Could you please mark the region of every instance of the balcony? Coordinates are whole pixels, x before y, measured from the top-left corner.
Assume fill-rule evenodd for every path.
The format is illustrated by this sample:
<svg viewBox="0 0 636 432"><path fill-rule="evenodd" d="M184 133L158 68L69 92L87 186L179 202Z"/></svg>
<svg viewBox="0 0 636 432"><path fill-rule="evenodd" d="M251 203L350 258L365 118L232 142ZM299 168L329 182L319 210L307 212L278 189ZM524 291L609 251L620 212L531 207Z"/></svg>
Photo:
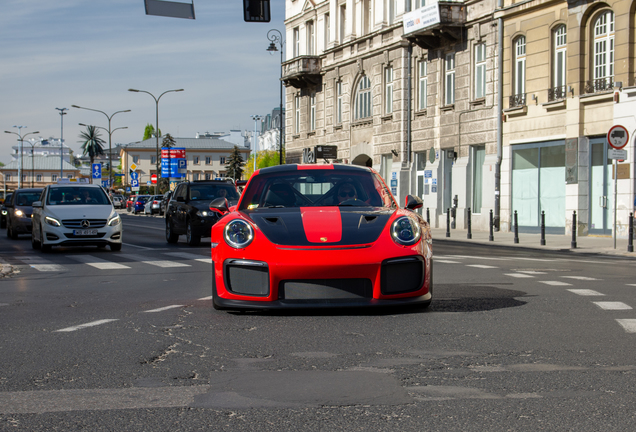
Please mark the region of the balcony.
<svg viewBox="0 0 636 432"><path fill-rule="evenodd" d="M526 106L526 93L522 93L524 94L518 94L510 96L509 97L509 108L516 108Z"/></svg>
<svg viewBox="0 0 636 432"><path fill-rule="evenodd" d="M283 63L282 79L285 85L301 89L313 87L321 83L321 60L319 56L299 56Z"/></svg>
<svg viewBox="0 0 636 432"><path fill-rule="evenodd" d="M608 77L604 78L596 79L585 82L584 89L585 94L592 94L596 93L612 91L614 86L613 77Z"/></svg>
<svg viewBox="0 0 636 432"><path fill-rule="evenodd" d="M441 1L418 9L414 11L406 13L403 18L404 36L408 41L417 45L425 49L436 49L446 45L455 43L466 39L466 6L461 2L457 2Z"/></svg>
<svg viewBox="0 0 636 432"><path fill-rule="evenodd" d="M564 99L566 98L566 87L564 86L556 86L558 87L549 88L548 91L548 102L552 102Z"/></svg>

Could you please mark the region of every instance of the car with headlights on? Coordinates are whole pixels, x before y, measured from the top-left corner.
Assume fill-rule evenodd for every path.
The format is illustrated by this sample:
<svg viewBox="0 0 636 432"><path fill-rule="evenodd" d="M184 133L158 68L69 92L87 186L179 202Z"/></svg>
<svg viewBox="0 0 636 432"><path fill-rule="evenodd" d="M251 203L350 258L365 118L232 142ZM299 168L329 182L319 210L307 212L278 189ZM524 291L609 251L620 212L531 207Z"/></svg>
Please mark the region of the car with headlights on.
<svg viewBox="0 0 636 432"><path fill-rule="evenodd" d="M31 234L33 206L33 202L38 200L42 192L42 188L23 188L15 191L8 203L5 202L6 212L6 233L8 238L17 239L20 234Z"/></svg>
<svg viewBox="0 0 636 432"><path fill-rule="evenodd" d="M12 193L8 193L5 198L0 209L0 228L4 229L5 227L6 229L6 216L8 212L6 205L10 203L12 195Z"/></svg>
<svg viewBox="0 0 636 432"><path fill-rule="evenodd" d="M54 246L95 246L102 247L109 246L112 251L121 251L123 228L122 223L109 198L99 185L76 183L58 183L46 187L42 193L40 200L33 203L32 247L47 252Z"/></svg>
<svg viewBox="0 0 636 432"><path fill-rule="evenodd" d="M432 239L429 224L414 210L422 206L421 198L406 196L405 208L400 208L381 177L371 168L334 164L330 165L284 165L257 170L250 179L237 205L233 207L225 199L216 199L209 207L223 216L212 228L211 241L213 306L217 309L247 310L252 309L320 308L409 305L428 306L432 299L433 281Z"/></svg>
<svg viewBox="0 0 636 432"><path fill-rule="evenodd" d="M210 203L214 200L220 198L228 199L229 205L235 205L238 201L239 195L233 181L229 180L213 180L187 181L178 184L169 202L165 212L166 234L166 242L171 243L177 243L180 235L185 235L188 245L195 246L199 244L202 237L210 237L211 227L219 220L220 216L218 212L210 210Z"/></svg>

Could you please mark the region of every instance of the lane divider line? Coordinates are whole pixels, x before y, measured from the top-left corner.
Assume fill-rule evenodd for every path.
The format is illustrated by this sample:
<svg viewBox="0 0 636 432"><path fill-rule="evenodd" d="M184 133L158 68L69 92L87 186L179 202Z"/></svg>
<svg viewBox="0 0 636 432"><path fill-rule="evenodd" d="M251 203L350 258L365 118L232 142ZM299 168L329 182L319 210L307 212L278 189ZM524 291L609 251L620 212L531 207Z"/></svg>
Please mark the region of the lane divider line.
<svg viewBox="0 0 636 432"><path fill-rule="evenodd" d="M178 308L185 307L185 305L170 305L172 306L168 306L160 308L150 310L142 311L144 313L154 313L163 311L175 308Z"/></svg>
<svg viewBox="0 0 636 432"><path fill-rule="evenodd" d="M99 325L104 324L115 321L118 321L118 319L101 319L103 320L99 320L79 325L65 328L63 329L57 330L54 332L69 332L76 331L82 329Z"/></svg>

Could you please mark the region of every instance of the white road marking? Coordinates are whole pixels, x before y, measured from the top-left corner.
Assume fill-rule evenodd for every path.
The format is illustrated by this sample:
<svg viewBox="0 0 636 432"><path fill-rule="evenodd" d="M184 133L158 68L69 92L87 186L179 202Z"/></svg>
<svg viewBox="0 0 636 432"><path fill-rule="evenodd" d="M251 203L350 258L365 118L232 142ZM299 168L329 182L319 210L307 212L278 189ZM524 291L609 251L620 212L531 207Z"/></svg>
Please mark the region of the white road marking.
<svg viewBox="0 0 636 432"><path fill-rule="evenodd" d="M124 245L133 247L141 249L150 250L155 250L154 248L144 247L132 244L127 243L123 243Z"/></svg>
<svg viewBox="0 0 636 432"><path fill-rule="evenodd" d="M507 274L504 274L504 275L517 278L533 278L534 276L528 274L520 273L511 273Z"/></svg>
<svg viewBox="0 0 636 432"><path fill-rule="evenodd" d="M163 260L158 260L150 261L152 260L147 260L143 257L137 255L131 254L119 254L119 256L135 261L142 262L142 263L164 268L186 267L190 267L192 265L179 262Z"/></svg>
<svg viewBox="0 0 636 432"><path fill-rule="evenodd" d="M543 275L548 273L546 272L538 271L524 270L518 270L518 273L522 273L532 275Z"/></svg>
<svg viewBox="0 0 636 432"><path fill-rule="evenodd" d="M628 286L636 286L636 284L625 284Z"/></svg>
<svg viewBox="0 0 636 432"><path fill-rule="evenodd" d="M99 325L119 320L117 319L103 319L101 320L95 321L79 325L57 330L54 332L70 332L78 330L85 328Z"/></svg>
<svg viewBox="0 0 636 432"><path fill-rule="evenodd" d="M9 304L7 303L0 303L0 307L3 306L9 306Z"/></svg>
<svg viewBox="0 0 636 432"><path fill-rule="evenodd" d="M546 262L550 262L554 260L551 260L547 259L531 258L517 257L516 259L520 260L531 261Z"/></svg>
<svg viewBox="0 0 636 432"><path fill-rule="evenodd" d="M567 290L575 294L583 296L603 296L605 295L597 291L589 289L569 289Z"/></svg>
<svg viewBox="0 0 636 432"><path fill-rule="evenodd" d="M129 269L130 267L125 265L108 261L89 255L67 255L67 257L91 266L101 270L122 269Z"/></svg>
<svg viewBox="0 0 636 432"><path fill-rule="evenodd" d="M39 271L45 272L60 271L65 271L66 269L61 265L56 264L37 255L31 256L16 256L15 258L23 262L33 268Z"/></svg>
<svg viewBox="0 0 636 432"><path fill-rule="evenodd" d="M154 313L176 308L186 307L183 305L170 305L172 306L168 306L160 308L149 310L143 311L141 312L148 313Z"/></svg>
<svg viewBox="0 0 636 432"><path fill-rule="evenodd" d="M595 278L583 276L562 276L560 277L566 278L578 280L591 281L597 281L600 280Z"/></svg>
<svg viewBox="0 0 636 432"><path fill-rule="evenodd" d="M622 302L592 302L604 310L630 310L633 308L632 307Z"/></svg>
<svg viewBox="0 0 636 432"><path fill-rule="evenodd" d="M627 333L636 333L636 319L617 319L616 321L622 326Z"/></svg>
<svg viewBox="0 0 636 432"><path fill-rule="evenodd" d="M212 300L212 296L207 296L209 297L204 297L197 300L202 301Z"/></svg>
<svg viewBox="0 0 636 432"><path fill-rule="evenodd" d="M458 264L461 262L457 261L448 260L438 259L434 259L435 264L436 263L453 264Z"/></svg>
<svg viewBox="0 0 636 432"><path fill-rule="evenodd" d="M208 263L212 264L212 259L210 258L205 258L204 256L196 254L184 252L172 252L170 253L164 253L164 255L172 256L182 258L189 259L201 262Z"/></svg>
<svg viewBox="0 0 636 432"><path fill-rule="evenodd" d="M46 272L59 272L67 270L63 266L56 264L31 264L30 266L35 269L39 271Z"/></svg>
<svg viewBox="0 0 636 432"><path fill-rule="evenodd" d="M468 265L466 266L471 267L485 269L494 269L499 267L484 265Z"/></svg>
<svg viewBox="0 0 636 432"><path fill-rule="evenodd" d="M571 286L572 284L560 281L537 281L539 282L547 285L554 286Z"/></svg>
<svg viewBox="0 0 636 432"><path fill-rule="evenodd" d="M484 256L486 257L478 256L469 256L455 255L451 255L446 257L451 258L467 259L465 258L472 259L488 260L499 261L507 261L512 259L513 258L504 257L500 257Z"/></svg>

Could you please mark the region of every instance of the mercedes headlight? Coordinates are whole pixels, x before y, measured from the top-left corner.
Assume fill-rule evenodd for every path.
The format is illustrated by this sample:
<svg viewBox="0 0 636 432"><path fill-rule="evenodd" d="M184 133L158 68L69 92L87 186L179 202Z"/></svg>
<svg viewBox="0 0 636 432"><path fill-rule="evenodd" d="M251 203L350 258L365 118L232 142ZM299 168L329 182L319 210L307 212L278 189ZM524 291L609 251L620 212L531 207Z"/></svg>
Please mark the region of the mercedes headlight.
<svg viewBox="0 0 636 432"><path fill-rule="evenodd" d="M52 226L56 227L60 227L61 225L60 221L57 220L57 219L50 217L46 216L45 219L46 223Z"/></svg>
<svg viewBox="0 0 636 432"><path fill-rule="evenodd" d="M109 219L108 222L108 226L116 226L120 224L121 222L120 216L116 214L116 215Z"/></svg>
<svg viewBox="0 0 636 432"><path fill-rule="evenodd" d="M24 212L22 210L16 209L14 213L15 216L18 217L22 217L24 216Z"/></svg>
<svg viewBox="0 0 636 432"><path fill-rule="evenodd" d="M225 226L224 233L224 237L227 244L233 248L240 249L247 247L252 242L254 235L254 231L250 224L240 219L234 219Z"/></svg>
<svg viewBox="0 0 636 432"><path fill-rule="evenodd" d="M392 238L397 244L407 246L416 244L420 240L421 234L420 225L407 216L403 216L396 219L393 223L391 229L391 234Z"/></svg>

